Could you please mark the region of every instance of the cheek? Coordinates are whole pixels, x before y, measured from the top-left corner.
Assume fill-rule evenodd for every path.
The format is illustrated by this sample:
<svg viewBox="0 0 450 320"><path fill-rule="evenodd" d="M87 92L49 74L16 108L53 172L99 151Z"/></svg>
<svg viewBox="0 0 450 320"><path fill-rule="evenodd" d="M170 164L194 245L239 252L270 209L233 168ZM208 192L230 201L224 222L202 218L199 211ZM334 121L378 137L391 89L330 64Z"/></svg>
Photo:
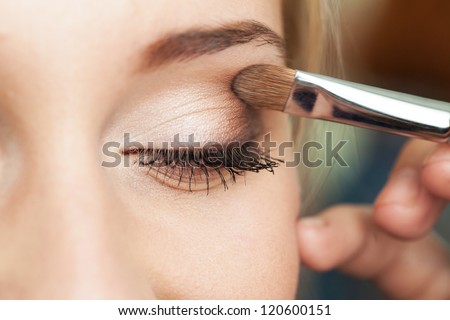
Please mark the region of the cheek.
<svg viewBox="0 0 450 320"><path fill-rule="evenodd" d="M295 224L299 207L294 169L279 168L274 176L267 174L249 175L247 184L231 186L224 196L208 200L201 200L195 205L191 203L178 206L174 202L171 212L164 210L164 217L154 219L146 225L141 224L140 253L144 252L142 264L147 266L146 273L157 296L161 298L176 299L289 299L294 298L297 282L299 263L295 231Z"/></svg>

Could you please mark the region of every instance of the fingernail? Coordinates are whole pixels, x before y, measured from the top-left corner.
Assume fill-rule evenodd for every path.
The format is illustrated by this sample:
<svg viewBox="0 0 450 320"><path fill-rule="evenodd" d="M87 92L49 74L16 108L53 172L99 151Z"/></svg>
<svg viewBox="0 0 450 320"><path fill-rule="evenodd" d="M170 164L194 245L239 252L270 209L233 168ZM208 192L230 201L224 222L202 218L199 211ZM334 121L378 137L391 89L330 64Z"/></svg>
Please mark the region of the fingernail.
<svg viewBox="0 0 450 320"><path fill-rule="evenodd" d="M322 227L326 225L326 223L325 219L318 217L308 217L306 218L302 218L301 223L302 227L311 228L318 228Z"/></svg>
<svg viewBox="0 0 450 320"><path fill-rule="evenodd" d="M420 187L418 174L416 170L408 167L402 169L391 177L381 193L378 197L376 201L377 205L397 204L408 205L415 202L413 201L418 197Z"/></svg>

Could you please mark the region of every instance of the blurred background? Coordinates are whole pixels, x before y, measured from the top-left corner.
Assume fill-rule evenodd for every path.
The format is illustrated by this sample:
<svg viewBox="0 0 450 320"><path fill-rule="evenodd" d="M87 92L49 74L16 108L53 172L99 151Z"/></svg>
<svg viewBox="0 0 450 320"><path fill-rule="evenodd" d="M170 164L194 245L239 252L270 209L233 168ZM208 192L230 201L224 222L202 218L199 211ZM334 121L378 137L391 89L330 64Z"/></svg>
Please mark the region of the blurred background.
<svg viewBox="0 0 450 320"><path fill-rule="evenodd" d="M342 0L342 48L346 79L353 81L450 102L450 1L446 0ZM383 186L391 168L405 139L387 134L379 133L363 129L356 129L348 147L357 150L353 168L338 168L332 172L318 198L324 200L315 204L308 211L317 212L335 203L371 203ZM299 299L372 299L385 298L367 281L354 279L335 271L319 274L305 268L301 272L301 283L298 294ZM437 232L450 243L450 211L448 207L436 227Z"/></svg>

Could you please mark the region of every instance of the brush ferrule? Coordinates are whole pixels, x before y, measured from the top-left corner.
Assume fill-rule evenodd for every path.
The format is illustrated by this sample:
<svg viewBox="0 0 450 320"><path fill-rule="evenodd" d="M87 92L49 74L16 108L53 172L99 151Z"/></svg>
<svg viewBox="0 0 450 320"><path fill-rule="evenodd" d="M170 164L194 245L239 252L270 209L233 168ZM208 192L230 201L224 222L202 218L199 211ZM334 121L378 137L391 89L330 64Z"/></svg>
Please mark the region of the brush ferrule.
<svg viewBox="0 0 450 320"><path fill-rule="evenodd" d="M434 141L450 143L450 103L427 99L411 95L354 83L320 75L297 71L293 87L284 111L288 113L311 118L327 120L362 127L384 131L411 137L419 137Z"/></svg>

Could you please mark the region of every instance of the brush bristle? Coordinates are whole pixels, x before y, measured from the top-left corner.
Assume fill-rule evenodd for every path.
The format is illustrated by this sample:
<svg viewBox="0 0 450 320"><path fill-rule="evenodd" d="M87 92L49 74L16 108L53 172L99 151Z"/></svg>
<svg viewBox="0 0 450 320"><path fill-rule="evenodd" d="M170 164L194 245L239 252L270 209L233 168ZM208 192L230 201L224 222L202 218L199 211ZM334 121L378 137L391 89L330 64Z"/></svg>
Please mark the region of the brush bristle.
<svg viewBox="0 0 450 320"><path fill-rule="evenodd" d="M272 65L254 65L245 69L238 74L233 81L232 88L235 94L248 105L255 108L267 108L275 110L283 110L291 92L295 75L295 70L283 67Z"/></svg>

